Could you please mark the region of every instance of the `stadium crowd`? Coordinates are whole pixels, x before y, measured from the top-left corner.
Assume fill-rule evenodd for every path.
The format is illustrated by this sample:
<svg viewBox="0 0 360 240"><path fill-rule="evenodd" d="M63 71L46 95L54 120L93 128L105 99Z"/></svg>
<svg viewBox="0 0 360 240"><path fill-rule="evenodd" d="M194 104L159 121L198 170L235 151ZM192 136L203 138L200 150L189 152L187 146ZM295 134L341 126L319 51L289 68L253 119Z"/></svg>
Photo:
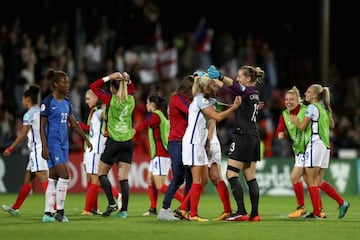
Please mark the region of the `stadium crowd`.
<svg viewBox="0 0 360 240"><path fill-rule="evenodd" d="M273 48L262 35L249 32L240 33L236 36L227 32L218 32L208 25L205 18L201 19L193 31L177 33L170 37L162 33L160 24L139 14L135 15L137 21L130 23L127 31L120 31L110 22L108 17L99 12L90 18L83 17L76 21L88 23L74 29L70 22L60 21L41 32L25 28L21 18L16 18L8 23L0 23L0 147L2 151L15 139L22 119L23 112L21 98L23 92L32 82L40 85L43 99L52 91L45 80L45 69L52 68L65 71L69 76L71 83L70 97L76 117L80 121L86 121L88 109L84 102L85 94L91 84L99 76L105 76L115 71L128 72L137 87L134 125L138 124L146 114L146 97L152 90L156 90L168 98L183 77L197 70L204 70L214 62L226 75L235 77L237 69L244 64L260 66L265 70L266 78L261 90L261 98L266 103L261 113L260 125L265 146L265 157L288 157L292 154L290 142L279 141L274 137L275 127L284 105L283 98L285 91L296 85L304 93L308 85L317 82L313 62L306 59L293 59L290 52ZM328 83L331 91L334 114L336 125L332 133L333 156L337 156L337 151L342 148L360 149L360 80L358 76L344 78L340 68L333 64L330 68ZM227 149L234 120L232 116L219 124L218 131L219 137L224 149ZM71 150L82 150L83 142L73 133L71 140ZM136 143L147 141L147 133L137 135ZM232 103L228 96L220 92L218 98L227 103ZM142 26L135 34L129 30L132 24L139 24L133 27ZM117 21L128 21L124 18Z"/></svg>

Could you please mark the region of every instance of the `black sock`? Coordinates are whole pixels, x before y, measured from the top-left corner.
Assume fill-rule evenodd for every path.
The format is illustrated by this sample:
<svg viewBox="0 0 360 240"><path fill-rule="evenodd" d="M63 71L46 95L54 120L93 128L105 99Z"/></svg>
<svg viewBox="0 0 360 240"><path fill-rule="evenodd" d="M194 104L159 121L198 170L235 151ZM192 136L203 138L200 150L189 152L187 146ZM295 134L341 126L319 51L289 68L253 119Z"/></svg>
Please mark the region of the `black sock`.
<svg viewBox="0 0 360 240"><path fill-rule="evenodd" d="M120 182L122 197L122 207L120 211L127 211L128 207L129 195L130 191L129 190L129 186L128 179L124 179L126 180L121 180Z"/></svg>
<svg viewBox="0 0 360 240"><path fill-rule="evenodd" d="M253 179L248 182L247 183L249 190L249 194L252 207L251 214L251 216L257 216L258 214L259 196L259 188L258 183L256 179L257 178Z"/></svg>
<svg viewBox="0 0 360 240"><path fill-rule="evenodd" d="M111 185L108 179L107 175L102 175L98 177L102 188L105 193L106 196L108 200L108 204L111 205L115 205L115 201L113 197L112 192Z"/></svg>
<svg viewBox="0 0 360 240"><path fill-rule="evenodd" d="M238 177L232 177L229 179L228 180L230 184L232 193L237 205L238 210L237 211L238 213L243 214L247 214L244 204L244 199L242 187L241 185Z"/></svg>

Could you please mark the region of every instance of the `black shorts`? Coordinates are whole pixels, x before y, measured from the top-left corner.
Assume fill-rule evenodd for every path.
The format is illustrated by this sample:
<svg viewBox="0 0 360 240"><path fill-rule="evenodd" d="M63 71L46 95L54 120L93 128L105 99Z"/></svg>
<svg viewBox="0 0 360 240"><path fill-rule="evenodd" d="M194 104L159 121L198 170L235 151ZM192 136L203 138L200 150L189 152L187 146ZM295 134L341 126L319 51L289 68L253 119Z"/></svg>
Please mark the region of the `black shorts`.
<svg viewBox="0 0 360 240"><path fill-rule="evenodd" d="M119 142L115 141L108 137L106 141L106 145L103 153L101 157L101 161L109 165L111 165L118 162L123 162L131 164L133 156L134 145L132 140L125 141L123 142Z"/></svg>
<svg viewBox="0 0 360 240"><path fill-rule="evenodd" d="M244 162L260 161L260 139L258 136L250 135L238 134L234 133L232 137L232 141L229 148L228 154L228 158L239 161Z"/></svg>

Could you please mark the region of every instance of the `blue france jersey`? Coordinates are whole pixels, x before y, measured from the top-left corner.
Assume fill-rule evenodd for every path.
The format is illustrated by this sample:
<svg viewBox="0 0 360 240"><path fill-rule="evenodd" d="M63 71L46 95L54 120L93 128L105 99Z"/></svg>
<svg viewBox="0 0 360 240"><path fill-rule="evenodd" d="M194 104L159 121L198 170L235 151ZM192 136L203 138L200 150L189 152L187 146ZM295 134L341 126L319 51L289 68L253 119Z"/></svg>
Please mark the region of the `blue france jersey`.
<svg viewBox="0 0 360 240"><path fill-rule="evenodd" d="M70 102L68 98L64 98L60 101L55 99L51 93L42 102L41 107L41 111L40 115L48 119L46 128L45 128L48 147L53 144L60 145L64 149L69 149L68 132L68 118L72 112L72 107Z"/></svg>

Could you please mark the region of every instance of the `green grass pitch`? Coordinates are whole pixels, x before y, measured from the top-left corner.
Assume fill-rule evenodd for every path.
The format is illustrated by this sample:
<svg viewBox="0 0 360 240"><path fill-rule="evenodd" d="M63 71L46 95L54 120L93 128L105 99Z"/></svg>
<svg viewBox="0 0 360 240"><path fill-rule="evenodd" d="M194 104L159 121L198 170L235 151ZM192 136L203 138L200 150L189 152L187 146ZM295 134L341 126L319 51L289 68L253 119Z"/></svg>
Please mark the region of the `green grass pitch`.
<svg viewBox="0 0 360 240"><path fill-rule="evenodd" d="M65 207L66 214L71 222L67 223L45 223L41 222L44 206L44 194L31 194L23 204L19 216L15 217L0 211L0 239L34 239L38 240L45 239L76 239L83 240L132 239L137 240L146 239L163 240L206 239L235 239L258 240L305 239L318 240L358 239L360 232L360 197L356 195L344 197L352 203L347 214L343 219L337 219L338 211L336 202L327 196L322 195L324 209L327 215L327 219L291 219L287 217L288 213L294 210L296 203L295 198L291 196L260 196L260 222L239 222L213 221L205 222L175 221L159 221L153 216L145 217L141 215L149 208L149 201L146 194L131 194L129 205L129 219L119 219L111 217L104 218L100 216L81 216L85 201L85 194L68 194ZM211 219L219 215L222 211L222 206L217 195L213 193L205 193L201 196L199 208L199 215L205 218ZM0 194L0 204L12 205L15 200L17 194ZM100 193L99 198L100 210L105 210L107 203L104 194ZM306 196L307 210L311 211L311 200ZM159 211L164 196L159 193L158 206ZM247 210L250 211L249 199L246 194L245 199ZM172 208L178 207L178 202L173 199ZM236 204L232 203L233 209Z"/></svg>

